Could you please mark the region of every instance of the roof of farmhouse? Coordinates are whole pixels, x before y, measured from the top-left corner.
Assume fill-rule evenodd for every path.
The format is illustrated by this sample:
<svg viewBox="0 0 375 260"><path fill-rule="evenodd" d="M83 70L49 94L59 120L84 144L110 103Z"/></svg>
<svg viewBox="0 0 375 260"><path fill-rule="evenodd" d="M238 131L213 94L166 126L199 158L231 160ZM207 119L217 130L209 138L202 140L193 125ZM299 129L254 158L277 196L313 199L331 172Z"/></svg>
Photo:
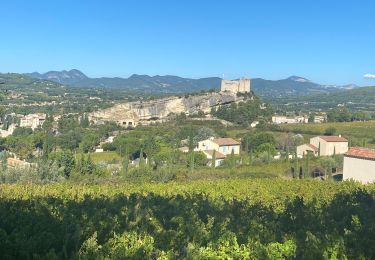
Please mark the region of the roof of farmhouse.
<svg viewBox="0 0 375 260"><path fill-rule="evenodd" d="M351 147L347 153L345 153L345 156L350 157L358 158L363 159L375 160L375 149L366 148L360 147L353 147L352 149Z"/></svg>
<svg viewBox="0 0 375 260"><path fill-rule="evenodd" d="M319 136L319 137L327 142L348 142L348 140L340 136Z"/></svg>
<svg viewBox="0 0 375 260"><path fill-rule="evenodd" d="M208 150L203 151L213 157L214 151L215 151L215 155L216 159L223 159L227 157L223 154L215 150Z"/></svg>
<svg viewBox="0 0 375 260"><path fill-rule="evenodd" d="M311 144L308 144L306 145L312 149L317 151L319 149L317 147Z"/></svg>
<svg viewBox="0 0 375 260"><path fill-rule="evenodd" d="M237 141L231 138L216 138L218 139L213 139L212 141L220 146L233 145L240 145L240 142Z"/></svg>

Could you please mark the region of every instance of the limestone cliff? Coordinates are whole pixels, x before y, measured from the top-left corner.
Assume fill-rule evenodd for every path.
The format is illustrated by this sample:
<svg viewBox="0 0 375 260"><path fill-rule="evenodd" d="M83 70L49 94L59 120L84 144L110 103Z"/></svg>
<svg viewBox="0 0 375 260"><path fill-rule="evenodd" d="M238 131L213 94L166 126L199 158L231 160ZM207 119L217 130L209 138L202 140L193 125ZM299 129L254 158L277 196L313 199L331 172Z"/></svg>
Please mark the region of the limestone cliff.
<svg viewBox="0 0 375 260"><path fill-rule="evenodd" d="M171 97L147 101L141 101L118 104L110 108L94 112L89 115L90 119L95 121L99 120L106 121L115 121L123 125L130 125L145 124L149 121L166 119L171 114L177 114L181 113L192 114L201 110L204 112L209 112L213 106L214 107L243 100L243 97L237 97L237 95L229 92L222 92L218 93L209 93L198 95L192 95L185 97Z"/></svg>

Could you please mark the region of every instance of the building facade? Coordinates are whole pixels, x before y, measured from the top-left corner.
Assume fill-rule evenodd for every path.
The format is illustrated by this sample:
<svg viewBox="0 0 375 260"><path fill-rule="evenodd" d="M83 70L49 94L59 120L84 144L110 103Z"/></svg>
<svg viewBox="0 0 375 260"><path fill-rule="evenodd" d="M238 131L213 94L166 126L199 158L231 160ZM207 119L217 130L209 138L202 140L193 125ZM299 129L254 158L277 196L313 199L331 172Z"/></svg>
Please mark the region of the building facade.
<svg viewBox="0 0 375 260"><path fill-rule="evenodd" d="M221 90L222 92L227 91L234 93L243 93L250 92L251 84L251 80L246 78L242 78L238 80L222 80L221 83Z"/></svg>
<svg viewBox="0 0 375 260"><path fill-rule="evenodd" d="M231 138L212 138L214 137L198 142L198 146L193 150L203 152L206 156L209 161L208 164L211 165L215 163L215 167L220 166L228 154L229 155L233 154L236 155L240 155L241 143ZM182 147L180 150L183 151L188 152L187 148ZM215 162L213 162L213 157L215 157Z"/></svg>
<svg viewBox="0 0 375 260"><path fill-rule="evenodd" d="M272 122L275 124L291 124L304 123L308 123L308 117L306 116L298 116L292 117L282 116L274 115L276 116L272 116Z"/></svg>
<svg viewBox="0 0 375 260"><path fill-rule="evenodd" d="M20 127L30 128L34 130L40 126L42 126L46 119L46 114L30 114L20 118Z"/></svg>
<svg viewBox="0 0 375 260"><path fill-rule="evenodd" d="M232 154L232 150L234 155L238 155L240 152L240 142L237 141L231 138L212 138L198 142L197 152L198 151L200 151L215 150L225 155L229 155Z"/></svg>
<svg viewBox="0 0 375 260"><path fill-rule="evenodd" d="M349 150L344 156L343 180L353 180L358 181L364 183L371 183L375 182L375 149L372 149L360 147L354 147L349 149Z"/></svg>
<svg viewBox="0 0 375 260"><path fill-rule="evenodd" d="M316 155L325 156L330 156L336 154L345 154L348 150L348 140L340 136L319 136L311 138L309 144L304 144L297 147L297 156L302 157L309 152L313 152L315 156Z"/></svg>

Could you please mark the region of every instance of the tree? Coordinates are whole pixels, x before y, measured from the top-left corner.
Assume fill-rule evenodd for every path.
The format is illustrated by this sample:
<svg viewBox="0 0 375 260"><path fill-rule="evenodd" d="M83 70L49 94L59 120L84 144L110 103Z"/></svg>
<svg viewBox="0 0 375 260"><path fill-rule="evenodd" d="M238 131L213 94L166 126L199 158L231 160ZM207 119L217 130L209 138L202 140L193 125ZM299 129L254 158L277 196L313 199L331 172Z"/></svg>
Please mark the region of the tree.
<svg viewBox="0 0 375 260"><path fill-rule="evenodd" d="M306 158L306 162L304 174L304 178L309 178L310 176L310 152L307 152L306 156L305 160Z"/></svg>
<svg viewBox="0 0 375 260"><path fill-rule="evenodd" d="M324 133L324 135L331 136L335 135L336 131L336 128L332 127L330 127L326 129Z"/></svg>
<svg viewBox="0 0 375 260"><path fill-rule="evenodd" d="M84 128L90 127L89 126L90 124L89 119L87 114L84 114L80 119L80 126Z"/></svg>
<svg viewBox="0 0 375 260"><path fill-rule="evenodd" d="M213 150L212 158L211 163L211 167L214 168L216 167L216 150Z"/></svg>
<svg viewBox="0 0 375 260"><path fill-rule="evenodd" d="M243 144L245 150L250 150L250 149L254 150L252 151L258 153L256 152L268 151L266 150L261 150L265 148L260 147L262 146L260 145L267 144L268 144L274 147L275 147L276 143L276 141L273 135L273 134L265 132L260 132L258 133L245 135L243 139L242 140L242 146Z"/></svg>
<svg viewBox="0 0 375 260"><path fill-rule="evenodd" d="M188 143L189 153L189 161L188 159L189 163L189 167L192 174L194 171L194 149L195 147L193 137L191 134L189 137Z"/></svg>
<svg viewBox="0 0 375 260"><path fill-rule="evenodd" d="M123 169L125 174L128 174L129 166L129 155L128 150L129 149L125 148L125 152L123 162Z"/></svg>
<svg viewBox="0 0 375 260"><path fill-rule="evenodd" d="M73 154L70 152L63 152L59 154L57 158L58 167L62 168L62 171L65 177L68 178L71 174L71 173L74 168L75 164L75 160Z"/></svg>
<svg viewBox="0 0 375 260"><path fill-rule="evenodd" d="M215 136L215 131L210 128L206 127L202 127L200 128L199 128L197 133L195 137L194 138L194 142L195 144L199 142L200 141L205 140L211 137Z"/></svg>
<svg viewBox="0 0 375 260"><path fill-rule="evenodd" d="M319 141L318 148L318 155L320 158L321 154L321 144Z"/></svg>
<svg viewBox="0 0 375 260"><path fill-rule="evenodd" d="M293 173L293 178L297 178L298 174L297 176L299 164L298 163L298 159L297 152L295 152L295 167Z"/></svg>

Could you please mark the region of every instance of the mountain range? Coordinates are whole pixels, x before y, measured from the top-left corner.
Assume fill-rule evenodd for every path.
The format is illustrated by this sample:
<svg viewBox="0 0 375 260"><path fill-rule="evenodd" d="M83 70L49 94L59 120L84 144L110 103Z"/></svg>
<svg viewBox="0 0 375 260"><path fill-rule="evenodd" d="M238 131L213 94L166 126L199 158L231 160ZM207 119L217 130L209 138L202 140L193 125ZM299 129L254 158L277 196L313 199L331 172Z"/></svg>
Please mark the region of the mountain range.
<svg viewBox="0 0 375 260"><path fill-rule="evenodd" d="M51 71L42 74L37 72L24 74L33 78L48 80L62 84L80 87L97 87L104 88L127 89L146 93L163 94L179 94L203 91L220 88L221 77L211 77L196 79L186 78L170 75L160 76L158 75L154 76L134 74L127 78L113 77L91 78L75 68L69 71ZM277 80L268 80L260 78L255 78L251 80L251 89L258 95L266 99L281 98L291 96L303 96L312 94L327 93L356 88L359 86L351 84L342 86L330 85L324 85L313 82L305 78L297 76L292 76L285 79Z"/></svg>

